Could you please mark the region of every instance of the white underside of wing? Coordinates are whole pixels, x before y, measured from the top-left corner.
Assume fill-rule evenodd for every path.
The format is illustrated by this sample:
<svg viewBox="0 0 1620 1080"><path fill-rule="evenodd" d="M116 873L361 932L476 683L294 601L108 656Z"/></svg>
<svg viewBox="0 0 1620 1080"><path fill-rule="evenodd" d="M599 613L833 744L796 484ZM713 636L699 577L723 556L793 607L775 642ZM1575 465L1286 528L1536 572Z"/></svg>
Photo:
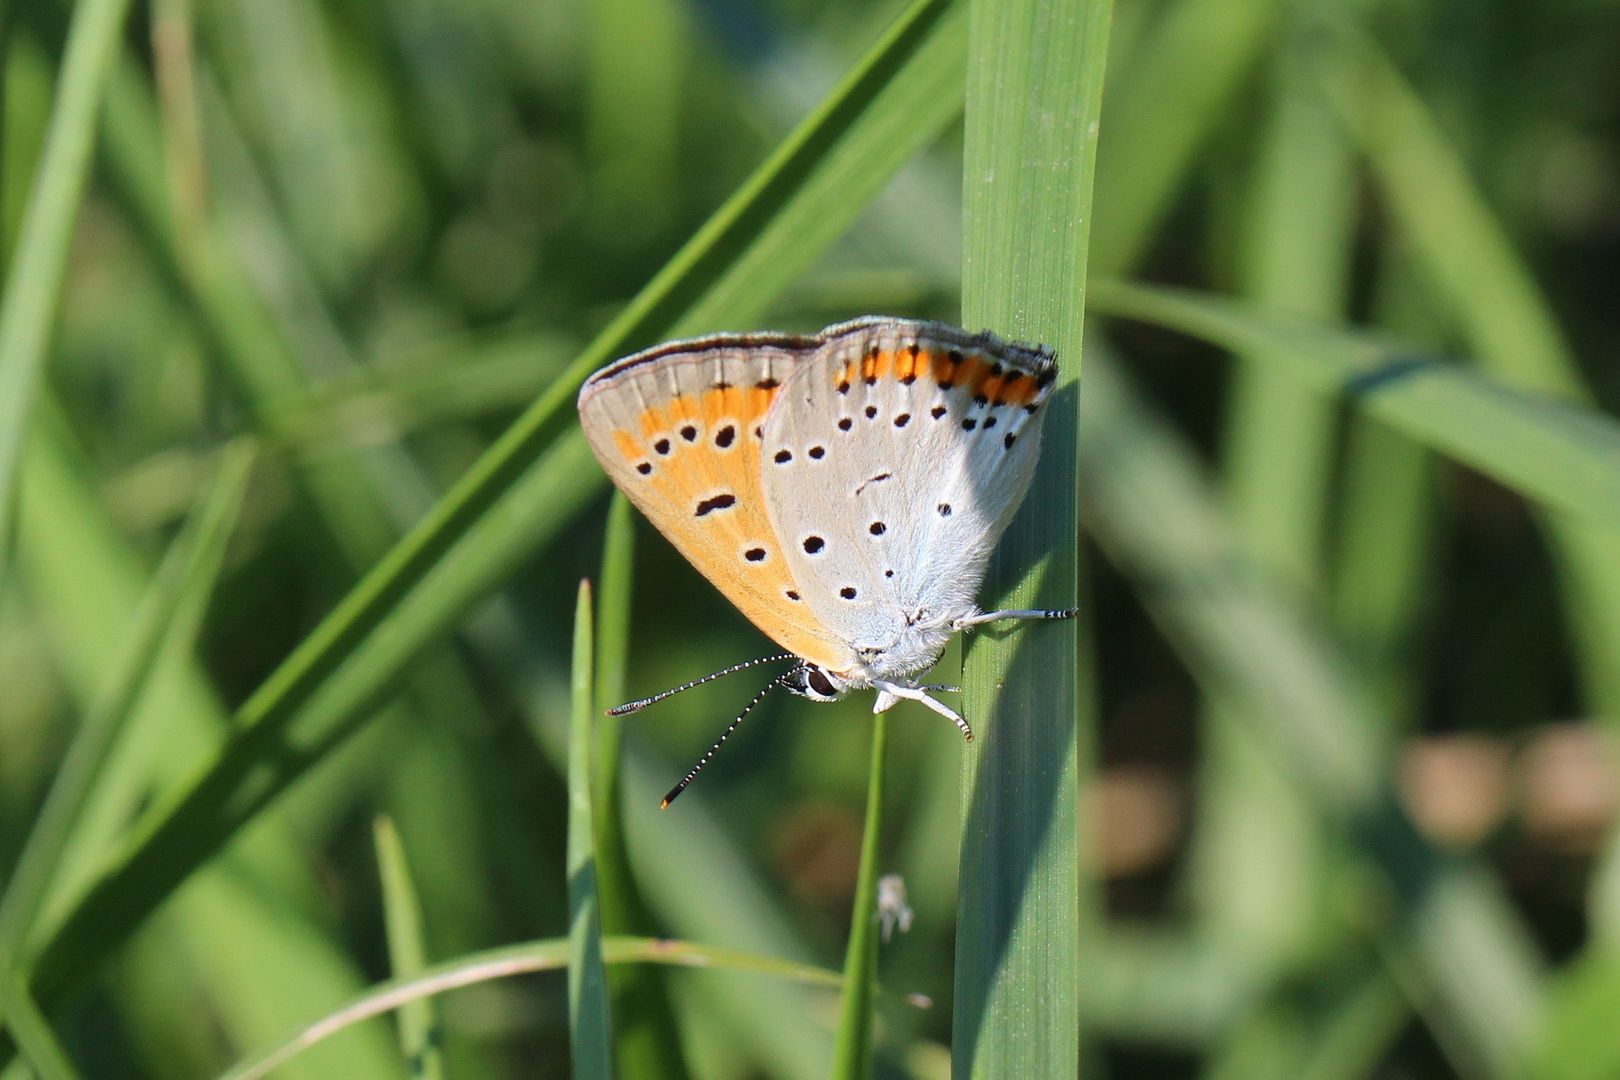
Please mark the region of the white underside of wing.
<svg viewBox="0 0 1620 1080"><path fill-rule="evenodd" d="M967 384L944 389L932 378L841 379L874 340L856 339L795 371L763 425L762 484L766 506L790 567L819 623L865 658L858 678L908 679L931 666L951 634L950 623L973 612L989 556L1028 487L1038 455L1040 413L1030 413L1020 405L977 402ZM901 353L915 341L917 324L899 323L875 332L880 349ZM784 450L792 457L782 464L774 460Z"/></svg>

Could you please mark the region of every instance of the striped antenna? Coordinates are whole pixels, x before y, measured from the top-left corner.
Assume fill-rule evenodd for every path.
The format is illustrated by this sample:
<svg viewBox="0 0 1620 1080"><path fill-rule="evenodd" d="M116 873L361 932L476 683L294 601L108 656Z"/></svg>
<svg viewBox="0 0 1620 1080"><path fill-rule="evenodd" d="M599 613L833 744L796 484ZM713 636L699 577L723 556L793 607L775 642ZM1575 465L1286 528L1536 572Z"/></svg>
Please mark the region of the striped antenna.
<svg viewBox="0 0 1620 1080"><path fill-rule="evenodd" d="M681 692L736 672L762 664L786 660L797 660L793 654L781 654L746 661L649 697L610 708L606 711L606 715L616 717L627 715Z"/></svg>
<svg viewBox="0 0 1620 1080"><path fill-rule="evenodd" d="M784 686L794 672L790 671L773 679L760 691L725 730L691 770L664 798L661 803L661 809L667 809L674 800L682 793L740 725L746 716L773 690L780 686Z"/></svg>

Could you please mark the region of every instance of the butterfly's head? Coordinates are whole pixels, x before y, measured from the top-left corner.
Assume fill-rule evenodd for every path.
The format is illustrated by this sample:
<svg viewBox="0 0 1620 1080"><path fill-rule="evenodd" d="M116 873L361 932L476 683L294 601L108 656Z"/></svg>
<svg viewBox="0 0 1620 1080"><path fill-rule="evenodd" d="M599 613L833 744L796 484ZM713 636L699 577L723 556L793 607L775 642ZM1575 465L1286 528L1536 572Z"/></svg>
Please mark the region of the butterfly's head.
<svg viewBox="0 0 1620 1080"><path fill-rule="evenodd" d="M817 665L801 661L799 665L787 674L784 684L791 692L818 702L830 702L839 700L854 686L852 682Z"/></svg>

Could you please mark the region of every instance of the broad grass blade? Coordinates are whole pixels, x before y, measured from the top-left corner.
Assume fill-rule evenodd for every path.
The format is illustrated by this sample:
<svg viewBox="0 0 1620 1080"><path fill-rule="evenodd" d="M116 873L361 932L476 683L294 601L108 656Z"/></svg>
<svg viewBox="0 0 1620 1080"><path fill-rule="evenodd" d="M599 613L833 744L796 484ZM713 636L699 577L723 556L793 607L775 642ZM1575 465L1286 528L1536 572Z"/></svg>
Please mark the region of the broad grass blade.
<svg viewBox="0 0 1620 1080"><path fill-rule="evenodd" d="M1073 607L1077 596L1078 530L1075 462L1079 380L1096 140L1111 8L1107 0L1081 0L1058 11L1043 3L974 0L971 9L964 159L963 323L1055 347L1062 365L1033 491L1000 543L981 602L992 608ZM964 766L964 829L959 886L953 1034L953 1074L961 1078L1073 1076L1079 1068L1081 928L1082 878L1077 837L1078 747L1077 630L1066 622L1031 625L1004 635L978 634L964 648L964 710L981 733Z"/></svg>

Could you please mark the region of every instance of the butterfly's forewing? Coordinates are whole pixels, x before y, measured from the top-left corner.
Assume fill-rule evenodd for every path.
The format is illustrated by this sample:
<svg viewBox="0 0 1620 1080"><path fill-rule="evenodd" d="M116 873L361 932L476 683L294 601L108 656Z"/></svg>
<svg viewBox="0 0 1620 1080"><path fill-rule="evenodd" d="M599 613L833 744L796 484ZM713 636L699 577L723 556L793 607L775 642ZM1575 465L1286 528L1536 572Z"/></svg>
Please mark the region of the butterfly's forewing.
<svg viewBox="0 0 1620 1080"><path fill-rule="evenodd" d="M785 649L804 659L836 670L848 665L848 649L818 624L804 603L770 522L760 481L763 428L768 411L796 370L815 352L816 340L758 336L720 336L664 346L623 360L593 375L582 388L578 404L584 432L603 468L658 530L751 621Z"/></svg>
<svg viewBox="0 0 1620 1080"><path fill-rule="evenodd" d="M1055 378L1055 365L1045 353L934 323L891 319L867 319L826 330L824 348L789 383L764 424L763 493L774 530L785 549L786 562L812 612L835 636L858 647L892 643L907 620L953 618L971 613L989 555L1029 486L1038 454L1041 408ZM934 655L918 655L917 669L931 665Z"/></svg>

